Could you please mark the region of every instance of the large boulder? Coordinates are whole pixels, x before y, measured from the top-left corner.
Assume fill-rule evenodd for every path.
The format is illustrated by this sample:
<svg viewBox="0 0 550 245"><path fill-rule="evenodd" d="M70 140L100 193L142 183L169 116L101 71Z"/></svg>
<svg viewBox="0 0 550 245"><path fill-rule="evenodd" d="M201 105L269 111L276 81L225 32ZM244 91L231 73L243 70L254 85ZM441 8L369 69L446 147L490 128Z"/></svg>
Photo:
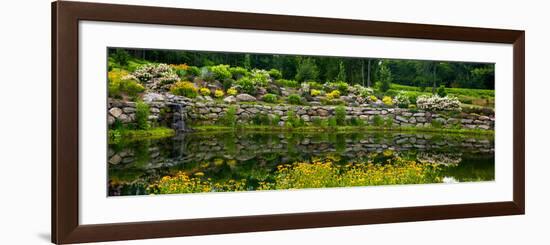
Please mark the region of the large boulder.
<svg viewBox="0 0 550 245"><path fill-rule="evenodd" d="M237 101L242 102L252 102L256 101L256 98L248 94L242 93L244 94L238 94L236 97Z"/></svg>
<svg viewBox="0 0 550 245"><path fill-rule="evenodd" d="M237 98L236 98L233 96L229 96L225 98L224 97L223 101L230 104L233 104L237 102Z"/></svg>
<svg viewBox="0 0 550 245"><path fill-rule="evenodd" d="M148 103L155 101L164 101L165 99L163 95L158 93L151 93L153 92L144 94L143 98L142 98L144 102L150 102Z"/></svg>
<svg viewBox="0 0 550 245"><path fill-rule="evenodd" d="M113 117L118 118L123 114L123 113L122 109L115 107L114 107L110 109L109 112Z"/></svg>

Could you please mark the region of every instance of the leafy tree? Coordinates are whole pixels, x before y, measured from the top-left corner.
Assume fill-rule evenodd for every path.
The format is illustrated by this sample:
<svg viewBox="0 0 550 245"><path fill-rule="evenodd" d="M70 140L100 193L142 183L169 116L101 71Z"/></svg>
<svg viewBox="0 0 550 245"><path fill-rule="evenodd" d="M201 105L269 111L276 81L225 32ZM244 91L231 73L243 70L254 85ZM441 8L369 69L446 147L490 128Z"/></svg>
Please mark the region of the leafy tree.
<svg viewBox="0 0 550 245"><path fill-rule="evenodd" d="M390 89L392 80L392 73L390 69L386 66L384 65L380 67L380 89L382 92L386 92Z"/></svg>
<svg viewBox="0 0 550 245"><path fill-rule="evenodd" d="M337 75L335 80L338 81L346 81L346 72L344 64L341 60L339 63L339 68L338 75Z"/></svg>
<svg viewBox="0 0 550 245"><path fill-rule="evenodd" d="M295 77L295 79L302 82L304 81L313 80L317 80L319 72L314 60L311 58L304 58L306 59L302 59L297 68L297 73Z"/></svg>
<svg viewBox="0 0 550 245"><path fill-rule="evenodd" d="M129 61L130 57L129 53L126 50L122 49L116 49L112 56L115 62L121 66L127 66Z"/></svg>

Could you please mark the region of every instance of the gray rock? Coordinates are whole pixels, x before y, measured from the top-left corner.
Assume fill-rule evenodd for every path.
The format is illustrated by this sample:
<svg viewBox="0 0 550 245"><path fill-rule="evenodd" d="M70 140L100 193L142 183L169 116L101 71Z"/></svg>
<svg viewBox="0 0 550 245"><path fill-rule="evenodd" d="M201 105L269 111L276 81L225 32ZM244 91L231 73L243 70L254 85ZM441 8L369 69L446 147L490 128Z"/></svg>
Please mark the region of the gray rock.
<svg viewBox="0 0 550 245"><path fill-rule="evenodd" d="M398 121L407 123L408 121L408 119L400 116L396 116L395 120L396 119Z"/></svg>
<svg viewBox="0 0 550 245"><path fill-rule="evenodd" d="M165 98L162 94L156 93L145 93L147 94L143 95L143 98L142 98L144 102L162 101L166 100L165 99Z"/></svg>
<svg viewBox="0 0 550 245"><path fill-rule="evenodd" d="M238 102L239 101L248 102L252 102L256 101L256 98L248 94L240 94L236 96Z"/></svg>
<svg viewBox="0 0 550 245"><path fill-rule="evenodd" d="M116 154L114 155L107 161L111 164L115 165L121 162L122 161L122 157L120 155Z"/></svg>
<svg viewBox="0 0 550 245"><path fill-rule="evenodd" d="M122 109L124 113L132 113L136 111L136 108L132 107L125 107Z"/></svg>
<svg viewBox="0 0 550 245"><path fill-rule="evenodd" d="M107 119L108 125L112 125L115 121L115 118L113 116L109 115Z"/></svg>
<svg viewBox="0 0 550 245"><path fill-rule="evenodd" d="M225 98L222 100L226 103L233 104L237 102L237 99L233 96L229 96Z"/></svg>
<svg viewBox="0 0 550 245"><path fill-rule="evenodd" d="M120 108L116 107L114 107L110 109L109 112L113 117L118 118L123 114L123 112Z"/></svg>

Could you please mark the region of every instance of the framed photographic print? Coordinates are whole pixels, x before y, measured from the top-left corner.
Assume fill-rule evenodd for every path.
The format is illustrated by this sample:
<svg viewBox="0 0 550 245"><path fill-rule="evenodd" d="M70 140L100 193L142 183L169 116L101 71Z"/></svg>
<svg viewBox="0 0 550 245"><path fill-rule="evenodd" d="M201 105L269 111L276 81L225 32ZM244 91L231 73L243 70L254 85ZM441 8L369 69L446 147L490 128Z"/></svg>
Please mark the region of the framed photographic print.
<svg viewBox="0 0 550 245"><path fill-rule="evenodd" d="M276 15L60 1L52 5L52 243L70 243L275 230L522 214L524 209L524 31Z"/></svg>

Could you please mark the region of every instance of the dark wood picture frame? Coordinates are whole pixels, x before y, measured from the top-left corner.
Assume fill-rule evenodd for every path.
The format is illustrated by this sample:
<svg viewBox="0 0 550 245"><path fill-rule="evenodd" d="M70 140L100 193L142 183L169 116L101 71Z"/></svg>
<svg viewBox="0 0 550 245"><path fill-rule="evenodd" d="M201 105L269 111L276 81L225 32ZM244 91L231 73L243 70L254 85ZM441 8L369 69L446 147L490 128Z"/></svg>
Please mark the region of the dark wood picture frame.
<svg viewBox="0 0 550 245"><path fill-rule="evenodd" d="M135 6L61 1L52 3L52 200L52 243L70 243L151 238L276 230L355 225L445 219L524 214L525 185L524 181L525 115L524 87L525 67L525 31L416 24L340 19L197 10L157 7ZM79 161L78 76L78 23L83 20L134 23L246 29L391 37L498 43L513 44L513 150L513 201L484 203L429 206L303 213L214 218L90 225L79 225L78 176Z"/></svg>

